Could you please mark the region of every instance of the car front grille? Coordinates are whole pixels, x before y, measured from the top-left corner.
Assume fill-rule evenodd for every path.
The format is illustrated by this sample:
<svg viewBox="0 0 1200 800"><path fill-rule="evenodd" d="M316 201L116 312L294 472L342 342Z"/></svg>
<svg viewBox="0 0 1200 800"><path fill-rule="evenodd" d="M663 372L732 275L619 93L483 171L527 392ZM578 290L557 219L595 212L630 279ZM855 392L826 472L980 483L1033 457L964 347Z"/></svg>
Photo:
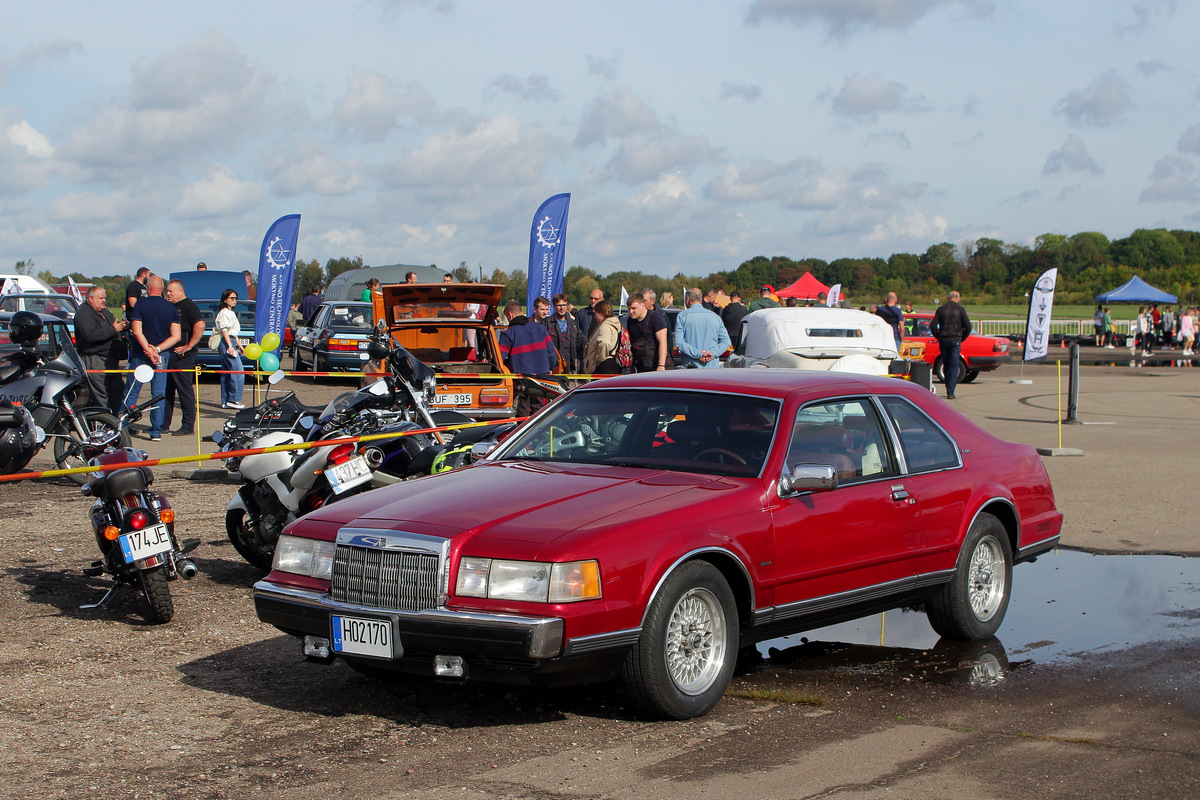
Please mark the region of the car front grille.
<svg viewBox="0 0 1200 800"><path fill-rule="evenodd" d="M331 598L335 601L399 611L419 611L436 608L438 602L440 558L434 554L393 549L383 550L337 544L331 584Z"/></svg>

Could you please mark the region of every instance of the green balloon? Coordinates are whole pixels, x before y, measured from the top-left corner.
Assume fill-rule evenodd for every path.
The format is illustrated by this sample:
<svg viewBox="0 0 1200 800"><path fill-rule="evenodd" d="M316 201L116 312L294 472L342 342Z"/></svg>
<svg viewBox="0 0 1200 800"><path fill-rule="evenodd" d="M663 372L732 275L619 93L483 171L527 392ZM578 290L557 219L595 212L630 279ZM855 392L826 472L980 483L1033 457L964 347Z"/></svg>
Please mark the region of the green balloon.
<svg viewBox="0 0 1200 800"><path fill-rule="evenodd" d="M257 343L251 343L246 346L244 350L246 356L252 360L257 361L263 354L262 348Z"/></svg>
<svg viewBox="0 0 1200 800"><path fill-rule="evenodd" d="M279 348L281 343L280 336L277 334L272 332L265 334L261 342L262 350L266 352L272 352Z"/></svg>
<svg viewBox="0 0 1200 800"><path fill-rule="evenodd" d="M279 368L279 358L273 353L267 352L262 354L259 360L259 369L268 372L273 372Z"/></svg>

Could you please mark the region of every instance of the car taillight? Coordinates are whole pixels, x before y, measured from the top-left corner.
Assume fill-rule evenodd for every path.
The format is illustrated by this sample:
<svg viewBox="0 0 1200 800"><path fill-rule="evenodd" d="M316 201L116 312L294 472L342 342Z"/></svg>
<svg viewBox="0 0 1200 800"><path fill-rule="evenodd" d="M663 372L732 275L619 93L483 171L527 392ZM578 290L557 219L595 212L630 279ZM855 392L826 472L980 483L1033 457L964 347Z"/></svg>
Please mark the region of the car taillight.
<svg viewBox="0 0 1200 800"><path fill-rule="evenodd" d="M148 515L142 511L135 511L129 516L128 521L131 527L136 530L144 529L149 520Z"/></svg>
<svg viewBox="0 0 1200 800"><path fill-rule="evenodd" d="M993 352L998 353L1003 353L1008 351L1009 347L1009 342L1006 340L997 340L994 345Z"/></svg>
<svg viewBox="0 0 1200 800"><path fill-rule="evenodd" d="M479 401L481 405L491 405L500 406L509 405L511 401L509 392L506 390L496 390L482 389L479 396Z"/></svg>
<svg viewBox="0 0 1200 800"><path fill-rule="evenodd" d="M331 351L358 351L360 342L358 340L348 339L328 339L328 349Z"/></svg>
<svg viewBox="0 0 1200 800"><path fill-rule="evenodd" d="M328 461L332 464L340 464L350 459L355 454L355 446L352 444L342 444L334 447L330 454Z"/></svg>

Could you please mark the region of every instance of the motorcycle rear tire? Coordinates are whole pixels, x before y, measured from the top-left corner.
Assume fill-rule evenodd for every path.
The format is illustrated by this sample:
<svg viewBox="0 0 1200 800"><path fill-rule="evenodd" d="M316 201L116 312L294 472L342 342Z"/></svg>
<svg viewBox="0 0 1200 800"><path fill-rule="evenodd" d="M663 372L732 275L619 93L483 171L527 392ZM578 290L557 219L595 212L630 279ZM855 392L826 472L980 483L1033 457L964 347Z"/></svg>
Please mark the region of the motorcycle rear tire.
<svg viewBox="0 0 1200 800"><path fill-rule="evenodd" d="M274 548L266 549L258 544L253 532L246 530L244 523L246 513L245 509L232 509L227 511L226 518L226 528L228 537L237 552L250 564L265 573L270 571L272 566Z"/></svg>
<svg viewBox="0 0 1200 800"><path fill-rule="evenodd" d="M173 601L171 595L166 573L164 567L160 566L140 572L143 594L149 607L148 621L154 624L163 624L171 621L174 614Z"/></svg>
<svg viewBox="0 0 1200 800"><path fill-rule="evenodd" d="M86 466L86 460L78 455L68 456L68 438L71 446L76 446L80 441L78 434L71 425L69 420L65 420L54 433L53 448L56 468L72 468ZM119 423L115 416L106 412L94 412L86 415L80 414L80 420L85 430L91 433L104 429L117 430ZM92 480L88 473L75 473L67 476L76 484L83 485ZM117 444L121 447L129 447L131 440L128 431L123 429Z"/></svg>

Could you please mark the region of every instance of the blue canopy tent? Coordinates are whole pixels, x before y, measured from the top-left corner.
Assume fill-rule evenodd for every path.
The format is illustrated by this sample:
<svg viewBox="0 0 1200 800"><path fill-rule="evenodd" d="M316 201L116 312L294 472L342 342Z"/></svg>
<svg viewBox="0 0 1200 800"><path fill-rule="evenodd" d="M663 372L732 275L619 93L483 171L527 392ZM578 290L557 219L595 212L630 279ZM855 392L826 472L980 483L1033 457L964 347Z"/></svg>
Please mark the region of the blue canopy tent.
<svg viewBox="0 0 1200 800"><path fill-rule="evenodd" d="M1118 288L1096 296L1096 301L1101 303L1108 302L1176 303L1177 297L1162 291L1150 285L1136 275L1126 283Z"/></svg>

